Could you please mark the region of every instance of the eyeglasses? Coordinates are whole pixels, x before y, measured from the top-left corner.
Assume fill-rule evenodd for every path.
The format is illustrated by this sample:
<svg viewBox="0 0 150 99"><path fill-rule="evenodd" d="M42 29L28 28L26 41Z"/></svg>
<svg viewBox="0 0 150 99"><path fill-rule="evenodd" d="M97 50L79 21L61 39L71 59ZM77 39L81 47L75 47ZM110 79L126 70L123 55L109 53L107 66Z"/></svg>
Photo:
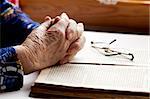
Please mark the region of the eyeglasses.
<svg viewBox="0 0 150 99"><path fill-rule="evenodd" d="M110 45L116 41L117 40L116 39L112 40L110 43L102 42L97 42L91 41L91 47L97 50L103 54L103 55L108 56L112 56L121 55L132 61L133 61L134 57L135 56L131 53L127 53L114 50L110 48Z"/></svg>

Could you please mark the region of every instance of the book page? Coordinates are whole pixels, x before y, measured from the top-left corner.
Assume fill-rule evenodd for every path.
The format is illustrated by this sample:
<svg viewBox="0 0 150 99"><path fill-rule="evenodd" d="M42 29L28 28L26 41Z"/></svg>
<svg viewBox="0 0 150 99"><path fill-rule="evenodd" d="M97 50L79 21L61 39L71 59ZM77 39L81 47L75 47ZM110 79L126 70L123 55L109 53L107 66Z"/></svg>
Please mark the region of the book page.
<svg viewBox="0 0 150 99"><path fill-rule="evenodd" d="M93 88L97 89L114 90L126 91L141 92L148 92L150 93L149 83L148 82L149 78L148 77L150 76L148 73L148 72L150 69L133 67L128 66L128 67L117 66L117 67L110 66L84 65L79 65L67 64L65 65L52 67L44 70L41 72L37 80L36 79L36 83L44 83L48 84L59 85L75 87Z"/></svg>
<svg viewBox="0 0 150 99"><path fill-rule="evenodd" d="M106 56L101 53L97 50L89 46L85 47L83 47L85 48L81 50L70 62L75 63L95 63L108 64L125 65L138 66L143 67L150 68L150 52L147 52L150 50L138 49L133 49L135 50L131 49L133 50L130 49L130 52L133 52L134 58L134 60L132 61L123 56L119 55L113 56ZM128 50L126 49L119 49L119 51L125 52Z"/></svg>
<svg viewBox="0 0 150 99"><path fill-rule="evenodd" d="M111 34L104 34L92 32L93 33L85 33L86 41L86 43L84 47L74 58L71 62L79 63L77 62L84 63L92 63L111 64L128 65L134 65L142 67L150 68L150 36L145 36L133 35L129 35ZM132 53L134 56L133 62L122 55L109 56L105 56L102 52L102 50L96 49L92 47L91 46L91 41L98 42L103 42L107 43L111 42L115 37L116 41L110 46L109 47L114 50L117 51L125 53ZM100 46L101 48L101 44L97 44L99 48Z"/></svg>
<svg viewBox="0 0 150 99"><path fill-rule="evenodd" d="M107 65L101 65L79 64L67 64L60 66L56 66L48 68L49 69L42 70L37 80L36 79L36 83L45 83L49 84L60 85L76 87L80 87L91 88L99 89L118 90L125 91L144 92L148 92L150 93L150 81L149 76L150 78L150 36L124 35L118 34L114 34L94 33L96 32L88 33L86 31L85 35L86 39L86 43L84 47L74 58L71 62L74 63L92 63L109 64ZM91 47L91 41L104 42L109 42L114 38L118 40L110 47L123 52L129 52L134 54L134 60L132 61L121 56L113 56L109 57L102 54L98 51L95 49ZM117 64L115 65L108 65L110 64Z"/></svg>

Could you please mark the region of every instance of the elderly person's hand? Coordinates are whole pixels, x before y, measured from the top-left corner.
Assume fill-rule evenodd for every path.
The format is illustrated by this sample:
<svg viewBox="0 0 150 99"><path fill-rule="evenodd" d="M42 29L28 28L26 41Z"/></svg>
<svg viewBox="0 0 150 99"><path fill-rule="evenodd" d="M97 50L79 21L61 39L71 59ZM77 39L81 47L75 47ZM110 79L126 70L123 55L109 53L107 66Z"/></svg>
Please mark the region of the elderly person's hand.
<svg viewBox="0 0 150 99"><path fill-rule="evenodd" d="M49 66L55 65L58 62L62 64L67 62L68 61L81 49L84 44L85 40L83 36L82 37L83 28L83 24L79 23L78 25L74 20L70 20L66 14L62 14L60 17L56 17L54 20L49 18L37 28L31 32L31 33L24 42L20 45L13 47L15 48L18 55L18 57L22 64L25 73L28 73L45 68Z"/></svg>
<svg viewBox="0 0 150 99"><path fill-rule="evenodd" d="M70 45L65 56L58 62L61 64L63 64L69 62L77 53L79 51L83 48L85 42L85 38L83 34L82 36L84 29L84 27L82 23L78 23L77 25L76 21L72 20L74 19L69 19L69 17L65 14L63 13L60 17L68 20L69 21L69 25L66 31L66 38L71 41L73 41ZM74 37L80 37L76 39Z"/></svg>

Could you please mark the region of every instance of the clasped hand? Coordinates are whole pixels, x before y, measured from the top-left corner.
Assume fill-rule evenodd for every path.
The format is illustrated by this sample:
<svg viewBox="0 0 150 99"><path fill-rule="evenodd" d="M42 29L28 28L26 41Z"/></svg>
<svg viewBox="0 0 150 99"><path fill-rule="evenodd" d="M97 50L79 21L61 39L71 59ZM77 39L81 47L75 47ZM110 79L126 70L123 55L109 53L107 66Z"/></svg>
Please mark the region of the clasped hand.
<svg viewBox="0 0 150 99"><path fill-rule="evenodd" d="M72 58L83 46L85 42L85 39L83 35L82 34L84 30L84 27L82 23L75 23L77 22L69 18L65 13L61 14L62 15L55 17L57 18L51 19L48 15L45 19L45 22L43 23L37 28L30 33L26 39L22 44L15 47L18 55L18 57L21 62L23 66L24 71L26 74L34 71L38 70L57 64L63 64L67 62L72 59Z"/></svg>

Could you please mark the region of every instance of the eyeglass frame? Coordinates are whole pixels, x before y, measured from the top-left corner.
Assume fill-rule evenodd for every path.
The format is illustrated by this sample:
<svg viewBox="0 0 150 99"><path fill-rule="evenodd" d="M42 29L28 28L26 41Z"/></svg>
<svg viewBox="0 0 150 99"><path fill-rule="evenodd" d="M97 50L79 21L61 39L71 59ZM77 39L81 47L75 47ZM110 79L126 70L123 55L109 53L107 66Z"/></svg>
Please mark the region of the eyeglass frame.
<svg viewBox="0 0 150 99"><path fill-rule="evenodd" d="M118 51L117 51L110 49L109 45L110 45L116 41L116 39L113 40L109 43L101 42L97 42L91 41L91 47L97 49L97 48L100 49L104 50L105 53L108 53L106 54L102 53L106 56L111 56L122 55L126 55L131 56L131 58L127 57L129 60L133 61L134 59L134 55L131 53L126 53ZM99 43L103 44L102 43L104 44L108 44L108 47L98 47L93 45L95 44L99 44Z"/></svg>

